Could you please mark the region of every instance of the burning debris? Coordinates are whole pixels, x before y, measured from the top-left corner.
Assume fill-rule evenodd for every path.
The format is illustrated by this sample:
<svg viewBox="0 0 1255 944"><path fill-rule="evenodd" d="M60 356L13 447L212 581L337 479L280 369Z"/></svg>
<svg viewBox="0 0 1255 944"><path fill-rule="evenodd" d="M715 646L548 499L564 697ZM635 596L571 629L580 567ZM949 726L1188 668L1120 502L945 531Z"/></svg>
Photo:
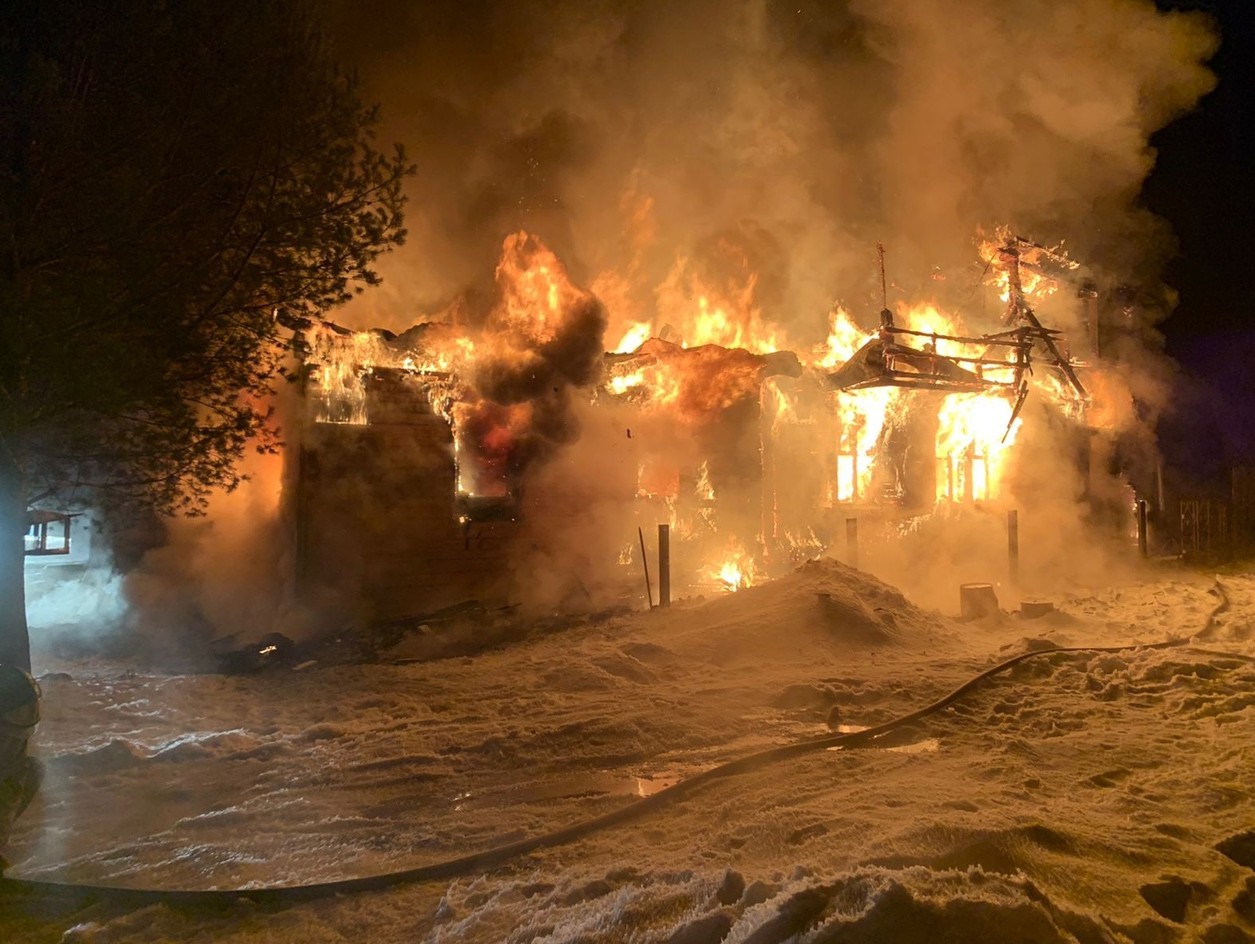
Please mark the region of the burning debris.
<svg viewBox="0 0 1255 944"><path fill-rule="evenodd" d="M605 360L608 376L603 386L604 393L626 399L643 408L670 411L680 422L697 425L745 400L758 398L761 385L772 376L799 377L802 371L800 362L793 352L751 353L743 349L727 348L712 344L690 347L652 337L642 343L638 349L628 354L607 354Z"/></svg>

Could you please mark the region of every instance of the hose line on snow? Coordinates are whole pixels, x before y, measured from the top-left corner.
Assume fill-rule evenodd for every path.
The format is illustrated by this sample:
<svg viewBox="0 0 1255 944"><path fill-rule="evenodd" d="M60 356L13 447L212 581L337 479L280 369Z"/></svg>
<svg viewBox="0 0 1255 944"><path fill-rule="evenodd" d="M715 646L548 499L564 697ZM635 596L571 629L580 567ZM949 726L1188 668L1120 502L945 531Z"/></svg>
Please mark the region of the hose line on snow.
<svg viewBox="0 0 1255 944"><path fill-rule="evenodd" d="M944 709L993 678L1030 659L1063 653L1110 653L1178 647L1208 656L1255 663L1253 656L1188 646L1189 638L1176 638L1153 644L1100 647L1092 646L1058 647L1030 651L1013 656L976 675L934 702L894 719L856 732L831 734L770 748L718 765L608 813L551 832L497 846L484 851L423 866L364 877L302 885L233 889L197 890L143 889L22 879L0 879L0 900L38 910L74 911L100 903L126 909L156 904L189 909L219 908L244 899L263 906L277 906L354 893L380 890L396 885L447 880L496 869L520 857L539 850L561 846L637 818L691 794L713 782L818 750L867 746L879 738ZM1204 637L1216 626L1216 618L1231 605L1218 579L1213 588L1221 600L1208 614L1205 626L1192 638Z"/></svg>

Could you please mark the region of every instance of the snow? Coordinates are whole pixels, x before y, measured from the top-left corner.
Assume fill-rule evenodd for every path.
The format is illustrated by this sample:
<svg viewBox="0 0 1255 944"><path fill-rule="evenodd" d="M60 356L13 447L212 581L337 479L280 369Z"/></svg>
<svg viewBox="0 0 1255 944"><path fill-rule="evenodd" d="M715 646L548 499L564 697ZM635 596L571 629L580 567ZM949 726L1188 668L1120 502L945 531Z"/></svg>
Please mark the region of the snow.
<svg viewBox="0 0 1255 944"><path fill-rule="evenodd" d="M44 717L34 747L49 769L42 796L19 822L9 849L13 877L151 888L229 889L314 883L414 868L540 834L618 809L696 773L767 747L881 723L931 702L1001 659L1035 647L1139 644L1198 635L1219 603L1213 578L1173 569L1052 597L1058 612L1031 622L1010 615L964 624L919 608L876 578L825 559L759 588L535 634L473 656L417 663L326 666L248 676L163 675L99 661L43 665ZM163 905L16 916L0 925L9 941L639 941L708 942L1011 940L1036 941L1240 941L1255 938L1255 871L1216 848L1239 848L1255 821L1255 664L1216 652L1255 656L1255 576L1219 577L1231 605L1193 647L1042 654L874 748L817 750L714 781L625 823L460 878L269 908L241 902L208 913Z"/></svg>

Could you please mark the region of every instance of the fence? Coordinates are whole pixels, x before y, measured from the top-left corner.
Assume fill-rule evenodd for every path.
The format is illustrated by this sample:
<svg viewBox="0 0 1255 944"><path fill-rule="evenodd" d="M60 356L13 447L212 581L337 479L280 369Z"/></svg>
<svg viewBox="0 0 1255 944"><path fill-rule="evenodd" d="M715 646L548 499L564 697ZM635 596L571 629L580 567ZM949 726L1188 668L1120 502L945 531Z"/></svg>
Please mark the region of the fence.
<svg viewBox="0 0 1255 944"><path fill-rule="evenodd" d="M1229 524L1229 509L1225 503L1206 499L1181 499L1180 504L1181 555L1188 559L1212 560L1226 557L1233 551Z"/></svg>

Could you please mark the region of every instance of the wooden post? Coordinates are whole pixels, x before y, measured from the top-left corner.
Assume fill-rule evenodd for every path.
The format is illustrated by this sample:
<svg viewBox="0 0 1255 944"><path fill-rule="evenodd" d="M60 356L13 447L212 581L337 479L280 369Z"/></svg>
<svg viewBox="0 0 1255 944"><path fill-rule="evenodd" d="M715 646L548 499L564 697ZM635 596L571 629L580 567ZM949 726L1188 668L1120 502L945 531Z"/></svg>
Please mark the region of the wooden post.
<svg viewBox="0 0 1255 944"><path fill-rule="evenodd" d="M1144 499L1139 499L1136 506L1137 516L1137 527L1139 555L1144 559L1148 557L1147 522L1148 524L1147 508L1148 502Z"/></svg>
<svg viewBox="0 0 1255 944"><path fill-rule="evenodd" d="M777 536L778 508L774 433L773 429L776 416L776 399L765 382L760 388L759 413L760 461L760 532L764 537L764 544L773 547ZM660 605L667 606L667 601L663 599L662 582L664 578L660 572ZM660 559L663 547L660 542Z"/></svg>
<svg viewBox="0 0 1255 944"><path fill-rule="evenodd" d="M852 463L851 501L856 502L860 501L859 464L859 443L861 439L861 433L864 423L861 417L855 423L854 433L850 443Z"/></svg>
<svg viewBox="0 0 1255 944"><path fill-rule="evenodd" d="M670 563L669 524L658 524L659 575L659 583L660 591L659 606L664 607L669 607L670 601Z"/></svg>
<svg viewBox="0 0 1255 944"><path fill-rule="evenodd" d="M1008 552L1009 579L1014 583L1019 581L1019 553L1018 510L1008 510L1007 517Z"/></svg>
<svg viewBox="0 0 1255 944"><path fill-rule="evenodd" d="M647 590L647 598L650 610L653 608L652 589L648 568L648 559L643 536L643 529L638 526L638 534L640 542L645 579Z"/></svg>
<svg viewBox="0 0 1255 944"><path fill-rule="evenodd" d="M857 518L846 518L846 551L847 563L852 567L857 569L859 565L857 522Z"/></svg>

